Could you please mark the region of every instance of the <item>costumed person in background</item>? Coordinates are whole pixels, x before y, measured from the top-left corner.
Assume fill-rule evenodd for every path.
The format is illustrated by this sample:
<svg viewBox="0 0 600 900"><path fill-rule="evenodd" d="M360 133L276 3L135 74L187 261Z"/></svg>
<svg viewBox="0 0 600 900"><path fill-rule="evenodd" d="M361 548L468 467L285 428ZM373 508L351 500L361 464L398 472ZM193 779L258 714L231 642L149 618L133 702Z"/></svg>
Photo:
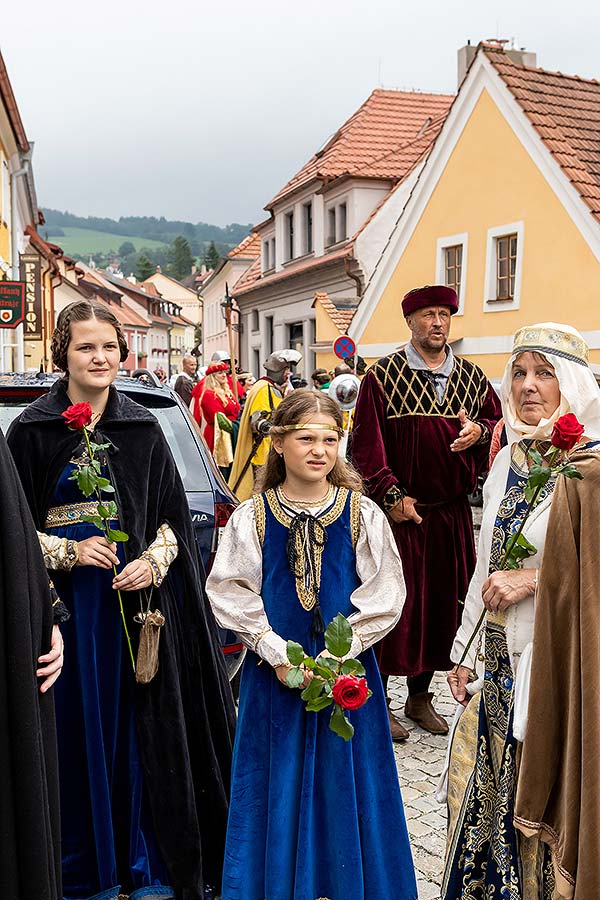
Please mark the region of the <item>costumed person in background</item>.
<svg viewBox="0 0 600 900"><path fill-rule="evenodd" d="M240 372L238 375L238 380L242 387L244 391L244 396L240 400L242 406L244 405L246 397L252 386L256 383L256 379L252 373L248 372Z"/></svg>
<svg viewBox="0 0 600 900"><path fill-rule="evenodd" d="M184 488L160 426L151 413L112 387L119 363L129 352L119 322L107 308L80 300L61 311L52 340L53 363L67 374L45 395L30 405L11 426L8 438L39 536L46 563L72 618L62 627L68 652L62 678L55 689L61 778L62 862L64 898L113 900L122 891L133 899L179 897L200 900L213 896L210 886L218 887L224 849L234 712L213 616L202 593L197 552ZM108 443L99 463L116 492L119 526L129 534L127 543L109 544L96 526L84 519L99 506L85 499L71 474L88 458L81 430L70 430L62 414L74 403L90 404L96 443ZM116 588L122 591L125 619L136 651L139 632L133 618L142 609L159 609L165 619L158 648L158 671L148 683L136 683L120 613Z"/></svg>
<svg viewBox="0 0 600 900"><path fill-rule="evenodd" d="M525 900L560 897L582 900L600 896L598 726L600 719L600 690L598 684L598 647L600 624L597 496L600 489L600 393L587 361L588 349L580 334L569 326L545 323L519 329L501 384L501 398L508 443L498 454L484 486L484 506L476 567L451 655L457 665L448 678L455 699L466 707L453 733L448 778L449 831L447 860L442 892L444 899L503 896ZM571 412L581 423L570 458L584 479L552 477L543 487L529 516L525 496L531 450L547 453L557 418ZM518 569L498 570L510 539L526 518L522 534L536 550ZM487 612L483 629L468 646L484 608Z"/></svg>
<svg viewBox="0 0 600 900"><path fill-rule="evenodd" d="M228 376L228 365L225 361L221 363L212 363L207 369L200 401L201 413L205 423L204 432L204 437L218 465L223 471L224 476L228 475L233 459L234 444L232 440L233 434L233 423L237 421L241 407L235 398L229 385Z"/></svg>
<svg viewBox="0 0 600 900"><path fill-rule="evenodd" d="M324 385L330 381L330 376L326 369L320 368L316 368L311 375L312 389L320 391Z"/></svg>
<svg viewBox="0 0 600 900"><path fill-rule="evenodd" d="M162 366L157 366L154 370L154 375L160 380L161 384L165 384L167 380L167 376L166 372Z"/></svg>
<svg viewBox="0 0 600 900"><path fill-rule="evenodd" d="M267 374L257 381L247 395L239 427L238 438L231 473L228 484L240 501L248 499L253 492L255 477L258 468L266 462L270 445L268 434L273 413L281 401L289 372L289 363L276 351L271 354L263 364Z"/></svg>
<svg viewBox="0 0 600 900"><path fill-rule="evenodd" d="M12 457L0 431L0 652L2 656L0 715L0 835L0 896L5 900L62 900L57 750L52 686L58 677L63 663L63 645L59 624L68 618L68 613L49 583L36 532Z"/></svg>
<svg viewBox="0 0 600 900"><path fill-rule="evenodd" d="M174 385L173 390L180 396L186 407L189 407L193 388L196 382L197 360L195 356L188 354L183 357L182 364L182 372L177 378Z"/></svg>
<svg viewBox="0 0 600 900"><path fill-rule="evenodd" d="M290 370L285 395L293 390L307 387L307 382L296 372L296 368L302 359L302 354L297 350L288 348L278 352L280 356L288 361Z"/></svg>
<svg viewBox="0 0 600 900"><path fill-rule="evenodd" d="M404 569L408 596L400 622L378 649L378 659L385 684L389 675L408 675L408 696L404 714L430 733L448 733L448 722L434 710L429 689L435 670L447 670L450 665L449 652L459 619L459 608L465 596L475 564L473 525L468 495L476 488L478 474L486 470L491 432L501 413L498 398L480 367L454 355L447 343L452 315L458 311L457 293L445 286L428 286L408 292L401 304L412 337L403 349L374 363L363 378L354 417L351 458L365 479L366 491L389 515ZM394 740L407 740L408 732L390 710L390 724Z"/></svg>
<svg viewBox="0 0 600 900"><path fill-rule="evenodd" d="M274 414L269 458L261 474L262 491L237 509L227 525L206 588L219 624L235 631L251 651L243 665L222 896L224 900L304 900L327 897L337 900L416 900L417 890L381 682L371 646L393 627L405 600L402 567L385 515L361 493L360 477L337 456L342 419L339 407L326 396L300 389L284 400ZM348 618L353 634L350 656L360 656L373 695L365 705L349 714L356 731L347 743L329 729L330 711L306 712L299 690L288 689L285 682L289 667L285 642L296 640L312 655L326 654L323 630L339 612ZM299 558L290 548L302 544Z"/></svg>

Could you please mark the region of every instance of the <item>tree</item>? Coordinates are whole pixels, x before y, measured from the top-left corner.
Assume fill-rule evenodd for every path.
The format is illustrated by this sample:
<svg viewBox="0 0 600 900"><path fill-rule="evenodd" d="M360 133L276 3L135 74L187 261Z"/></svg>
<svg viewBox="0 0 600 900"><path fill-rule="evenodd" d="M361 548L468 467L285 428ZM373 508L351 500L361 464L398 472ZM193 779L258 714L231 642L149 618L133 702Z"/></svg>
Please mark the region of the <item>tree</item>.
<svg viewBox="0 0 600 900"><path fill-rule="evenodd" d="M126 241L121 244L118 252L121 257L129 256L135 253L136 251L134 244L130 241Z"/></svg>
<svg viewBox="0 0 600 900"><path fill-rule="evenodd" d="M169 251L169 273L174 279L181 280L192 272L193 258L190 246L187 240L182 235L178 235L171 244Z"/></svg>
<svg viewBox="0 0 600 900"><path fill-rule="evenodd" d="M154 274L156 267L145 254L142 253L138 258L137 267L137 277L139 281L144 281Z"/></svg>
<svg viewBox="0 0 600 900"><path fill-rule="evenodd" d="M211 240L209 247L205 253L204 262L208 269L214 269L218 264L220 260L220 256L215 244L214 240Z"/></svg>

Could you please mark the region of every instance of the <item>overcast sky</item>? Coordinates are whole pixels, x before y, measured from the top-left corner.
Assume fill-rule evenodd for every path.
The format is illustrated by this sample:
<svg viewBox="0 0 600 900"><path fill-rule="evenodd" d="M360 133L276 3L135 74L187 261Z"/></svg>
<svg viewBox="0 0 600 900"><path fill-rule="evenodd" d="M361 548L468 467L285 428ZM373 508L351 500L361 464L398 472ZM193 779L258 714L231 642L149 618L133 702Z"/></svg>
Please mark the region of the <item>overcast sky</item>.
<svg viewBox="0 0 600 900"><path fill-rule="evenodd" d="M538 54L538 66L600 79L600 7L597 0L450 0L227 0L103 1L75 0L30 0L3 4L0 44L29 140L35 141L34 168L40 204L84 215L153 215L219 224L259 221L265 217L262 207L377 86L440 92L456 91L456 51L463 43L504 36Z"/></svg>

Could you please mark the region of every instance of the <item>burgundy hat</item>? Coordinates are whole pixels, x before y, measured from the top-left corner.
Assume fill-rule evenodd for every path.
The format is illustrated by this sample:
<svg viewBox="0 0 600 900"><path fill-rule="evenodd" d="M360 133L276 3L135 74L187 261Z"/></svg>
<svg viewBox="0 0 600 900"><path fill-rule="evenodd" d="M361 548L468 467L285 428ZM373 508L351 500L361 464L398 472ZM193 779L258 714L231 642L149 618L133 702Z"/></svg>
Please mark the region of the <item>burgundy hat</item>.
<svg viewBox="0 0 600 900"><path fill-rule="evenodd" d="M206 370L206 375L215 374L221 372L227 372L229 368L228 364L224 362L217 363L211 363Z"/></svg>
<svg viewBox="0 0 600 900"><path fill-rule="evenodd" d="M448 307L452 315L458 312L458 300L456 292L450 287L442 285L427 285L422 287L413 289L406 294L402 301L402 310L405 318L418 309L433 306L441 306Z"/></svg>

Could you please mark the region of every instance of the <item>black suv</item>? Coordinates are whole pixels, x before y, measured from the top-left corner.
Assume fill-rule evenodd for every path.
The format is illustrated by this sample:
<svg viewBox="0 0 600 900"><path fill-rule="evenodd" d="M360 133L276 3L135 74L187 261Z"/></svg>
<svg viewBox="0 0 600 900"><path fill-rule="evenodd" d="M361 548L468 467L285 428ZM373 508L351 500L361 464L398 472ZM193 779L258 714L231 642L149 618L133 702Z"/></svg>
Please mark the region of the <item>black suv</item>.
<svg viewBox="0 0 600 900"><path fill-rule="evenodd" d="M153 412L160 423L184 484L191 515L204 578L210 569L218 544L219 536L238 502L225 483L193 418L178 396L148 373L137 378L119 377L114 382L116 389ZM44 373L20 375L12 373L0 376L0 427L5 434L10 424L28 404L49 390L59 376ZM226 655L230 677L236 672L242 657L242 647L231 633L222 632L223 651Z"/></svg>

